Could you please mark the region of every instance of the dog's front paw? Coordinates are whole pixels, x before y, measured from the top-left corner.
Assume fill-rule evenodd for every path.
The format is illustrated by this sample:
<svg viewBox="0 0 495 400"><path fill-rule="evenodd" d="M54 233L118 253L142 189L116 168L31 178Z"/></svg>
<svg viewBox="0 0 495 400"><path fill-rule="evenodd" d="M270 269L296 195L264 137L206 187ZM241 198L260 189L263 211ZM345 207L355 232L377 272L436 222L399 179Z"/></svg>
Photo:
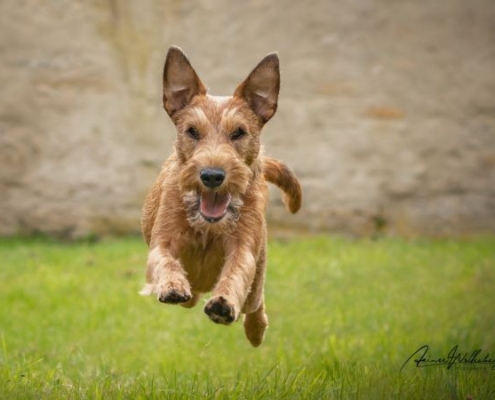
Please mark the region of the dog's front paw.
<svg viewBox="0 0 495 400"><path fill-rule="evenodd" d="M223 324L227 325L235 321L239 316L234 305L225 298L221 296L217 296L209 300L204 309L205 312L212 321L219 324Z"/></svg>
<svg viewBox="0 0 495 400"><path fill-rule="evenodd" d="M181 280L167 281L158 285L157 297L160 302L170 304L178 304L188 302L192 297L189 284L185 279Z"/></svg>
<svg viewBox="0 0 495 400"><path fill-rule="evenodd" d="M187 291L181 290L171 287L160 291L157 295L159 301L163 303L170 304L176 304L185 303L191 299L192 295Z"/></svg>
<svg viewBox="0 0 495 400"><path fill-rule="evenodd" d="M168 281L163 283L155 284L147 284L139 294L145 295L156 294L159 301L163 303L172 304L179 304L188 302L192 297L189 285L187 281L182 282L178 281Z"/></svg>

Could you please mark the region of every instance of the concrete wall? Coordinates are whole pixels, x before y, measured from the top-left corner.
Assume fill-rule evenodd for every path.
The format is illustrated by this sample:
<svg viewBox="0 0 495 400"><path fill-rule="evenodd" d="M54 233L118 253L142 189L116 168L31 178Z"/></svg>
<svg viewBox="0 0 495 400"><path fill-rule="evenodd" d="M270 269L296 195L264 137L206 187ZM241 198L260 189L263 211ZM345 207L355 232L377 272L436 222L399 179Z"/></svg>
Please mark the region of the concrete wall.
<svg viewBox="0 0 495 400"><path fill-rule="evenodd" d="M258 0L236 2L225 0L191 1L167 0L50 1L2 0L0 12L0 235L37 232L73 237L94 233L123 233L139 231L140 204L173 144L174 130L161 106L161 75L166 48L173 43L183 48L212 94L229 94L266 53L278 49L281 60L282 84L279 111L263 132L266 153L285 160L300 175L305 197L304 208L298 216L288 217L274 189L268 219L274 225L369 236L381 232L405 235L460 235L495 231L495 3L491 0L452 0L424 1L360 0L303 2Z"/></svg>

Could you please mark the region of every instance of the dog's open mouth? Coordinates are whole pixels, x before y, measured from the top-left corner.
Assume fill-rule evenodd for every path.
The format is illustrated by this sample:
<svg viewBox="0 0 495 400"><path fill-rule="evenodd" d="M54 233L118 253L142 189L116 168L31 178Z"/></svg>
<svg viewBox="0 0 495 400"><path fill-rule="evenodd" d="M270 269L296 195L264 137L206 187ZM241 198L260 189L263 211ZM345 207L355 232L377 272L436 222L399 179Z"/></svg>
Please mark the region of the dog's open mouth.
<svg viewBox="0 0 495 400"><path fill-rule="evenodd" d="M216 222L223 218L227 212L229 205L231 201L231 195L227 193L222 193L211 191L203 191L200 197L200 211L201 215L205 218L205 220L211 223Z"/></svg>

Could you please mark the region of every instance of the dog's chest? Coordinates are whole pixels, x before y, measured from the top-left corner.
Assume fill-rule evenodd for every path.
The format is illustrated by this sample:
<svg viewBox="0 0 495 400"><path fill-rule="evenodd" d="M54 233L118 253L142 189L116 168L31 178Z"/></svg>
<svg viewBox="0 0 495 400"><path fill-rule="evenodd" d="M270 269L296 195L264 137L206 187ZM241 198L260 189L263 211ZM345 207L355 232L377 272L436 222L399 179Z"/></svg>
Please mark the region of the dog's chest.
<svg viewBox="0 0 495 400"><path fill-rule="evenodd" d="M195 241L186 246L181 253L181 259L183 266L187 273L187 277L192 287L192 291L202 293L210 291L215 284L222 269L225 262L225 252L222 240L213 238L203 243Z"/></svg>

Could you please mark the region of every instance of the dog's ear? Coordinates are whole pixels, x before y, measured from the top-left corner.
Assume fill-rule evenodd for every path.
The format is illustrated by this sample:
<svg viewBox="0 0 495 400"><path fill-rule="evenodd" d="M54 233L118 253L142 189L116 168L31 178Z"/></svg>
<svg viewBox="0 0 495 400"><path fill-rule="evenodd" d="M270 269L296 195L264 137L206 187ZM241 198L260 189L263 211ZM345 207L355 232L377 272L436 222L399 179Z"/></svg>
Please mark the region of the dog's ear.
<svg viewBox="0 0 495 400"><path fill-rule="evenodd" d="M245 99L252 109L264 124L275 114L277 107L277 103L280 85L279 59L277 53L270 53L257 65L249 75L237 88L234 93L235 96Z"/></svg>
<svg viewBox="0 0 495 400"><path fill-rule="evenodd" d="M189 104L194 96L206 94L206 89L183 52L179 47L171 46L168 51L165 62L163 74L163 104L166 111L171 116L184 107Z"/></svg>

